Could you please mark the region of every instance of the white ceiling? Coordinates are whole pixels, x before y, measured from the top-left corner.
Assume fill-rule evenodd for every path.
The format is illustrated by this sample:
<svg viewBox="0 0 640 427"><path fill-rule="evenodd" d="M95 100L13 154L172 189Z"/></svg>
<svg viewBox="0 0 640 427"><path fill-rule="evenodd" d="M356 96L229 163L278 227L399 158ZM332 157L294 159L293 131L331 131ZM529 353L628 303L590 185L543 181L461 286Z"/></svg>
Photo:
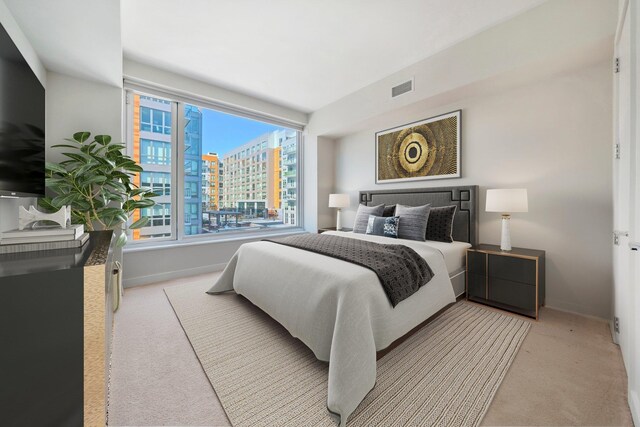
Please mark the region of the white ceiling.
<svg viewBox="0 0 640 427"><path fill-rule="evenodd" d="M125 57L306 112L314 111L475 34L540 4L546 0L304 0L191 0L187 2L172 0L122 0L122 38Z"/></svg>
<svg viewBox="0 0 640 427"><path fill-rule="evenodd" d="M120 5L118 0L4 0L9 9L41 60L45 67L49 70L117 86L122 86L122 50L120 24Z"/></svg>

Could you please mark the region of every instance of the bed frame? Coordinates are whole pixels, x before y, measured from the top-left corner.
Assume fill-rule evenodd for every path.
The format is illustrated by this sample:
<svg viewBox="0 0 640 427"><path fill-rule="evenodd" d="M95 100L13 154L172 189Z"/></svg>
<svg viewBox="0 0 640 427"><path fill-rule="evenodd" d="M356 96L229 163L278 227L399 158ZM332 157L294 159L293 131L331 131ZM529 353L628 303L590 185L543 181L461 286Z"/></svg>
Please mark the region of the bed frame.
<svg viewBox="0 0 640 427"><path fill-rule="evenodd" d="M361 191L358 196L361 204L374 206L381 204L389 205L398 203L403 205L416 206L431 204L432 207L449 206L453 205L457 206L454 218L452 235L455 241L467 242L474 246L479 243L478 234L478 186L455 186L451 187L440 187L413 189L378 190L368 191ZM466 291L466 274L464 270L452 272L451 279L456 297L464 296Z"/></svg>
<svg viewBox="0 0 640 427"><path fill-rule="evenodd" d="M468 186L437 187L429 188L360 191L359 196L360 203L369 206L382 205L401 204L411 206L417 206L429 204L433 207L449 206L453 205L457 206L453 224L453 237L455 241L467 242L474 246L478 245L478 220L478 186Z"/></svg>

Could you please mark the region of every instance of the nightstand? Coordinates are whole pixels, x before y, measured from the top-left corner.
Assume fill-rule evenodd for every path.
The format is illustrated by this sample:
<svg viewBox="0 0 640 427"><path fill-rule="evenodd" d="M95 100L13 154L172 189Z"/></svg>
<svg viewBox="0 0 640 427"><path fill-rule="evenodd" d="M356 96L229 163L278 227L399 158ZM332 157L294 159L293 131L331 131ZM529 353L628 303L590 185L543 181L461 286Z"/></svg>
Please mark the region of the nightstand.
<svg viewBox="0 0 640 427"><path fill-rule="evenodd" d="M532 249L514 248L510 251L502 251L498 245L481 244L467 250L466 259L467 270L466 281L467 299L473 301L521 314L538 319L539 307L544 305L545 297L545 251Z"/></svg>
<svg viewBox="0 0 640 427"><path fill-rule="evenodd" d="M336 227L324 227L318 229L318 234L320 234L327 231L336 231ZM344 227L339 231L350 232L354 230L352 228L348 228Z"/></svg>

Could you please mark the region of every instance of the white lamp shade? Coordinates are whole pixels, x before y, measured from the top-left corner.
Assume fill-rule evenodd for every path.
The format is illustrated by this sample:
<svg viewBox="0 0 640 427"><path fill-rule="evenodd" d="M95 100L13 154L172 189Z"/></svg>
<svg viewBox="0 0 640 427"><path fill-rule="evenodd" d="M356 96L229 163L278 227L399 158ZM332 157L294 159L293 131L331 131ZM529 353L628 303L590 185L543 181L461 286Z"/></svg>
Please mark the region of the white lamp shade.
<svg viewBox="0 0 640 427"><path fill-rule="evenodd" d="M528 206L527 189L488 189L486 195L486 212L493 212L510 213L519 212L528 212Z"/></svg>
<svg viewBox="0 0 640 427"><path fill-rule="evenodd" d="M332 208L345 208L349 207L349 195L347 194L330 194L329 197L329 207Z"/></svg>

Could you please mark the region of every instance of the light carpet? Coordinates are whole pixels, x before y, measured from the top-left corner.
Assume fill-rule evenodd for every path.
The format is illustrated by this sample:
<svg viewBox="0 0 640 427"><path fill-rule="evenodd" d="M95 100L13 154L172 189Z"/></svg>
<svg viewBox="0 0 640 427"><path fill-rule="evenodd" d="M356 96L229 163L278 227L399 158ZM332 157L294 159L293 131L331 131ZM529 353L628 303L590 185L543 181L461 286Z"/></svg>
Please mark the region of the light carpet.
<svg viewBox="0 0 640 427"><path fill-rule="evenodd" d="M165 288L165 292L202 366L217 394L233 426L291 426L296 425L335 426L336 422L326 409L328 365L317 360L308 348L267 315L244 299L232 293L214 296L205 294L208 284L197 283ZM530 327L527 321L460 301L446 311L378 361L376 385L348 420L348 427L405 425L418 426L466 426L479 425Z"/></svg>

